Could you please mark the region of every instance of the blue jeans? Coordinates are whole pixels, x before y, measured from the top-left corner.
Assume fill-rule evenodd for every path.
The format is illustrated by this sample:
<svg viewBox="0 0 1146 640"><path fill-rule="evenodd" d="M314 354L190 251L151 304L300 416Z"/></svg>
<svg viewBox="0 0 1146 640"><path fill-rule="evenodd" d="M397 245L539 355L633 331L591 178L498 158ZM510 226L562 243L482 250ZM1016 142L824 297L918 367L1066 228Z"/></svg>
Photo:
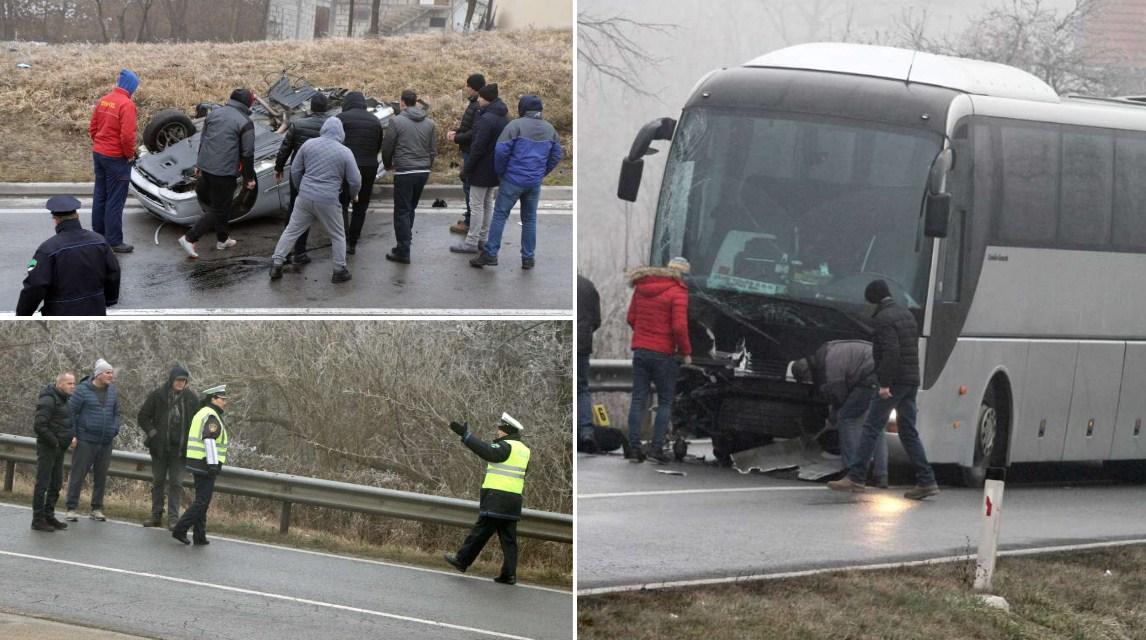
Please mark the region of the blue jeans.
<svg viewBox="0 0 1146 640"><path fill-rule="evenodd" d="M92 210L92 226L94 231L104 236L111 246L123 245L122 215L130 181L131 166L128 160L123 158L114 158L93 152L94 173L95 177Z"/></svg>
<svg viewBox="0 0 1146 640"><path fill-rule="evenodd" d="M885 430L888 419L893 409L897 411L897 424L900 440L915 470L916 484L920 486L936 486L934 473L928 461L916 427L917 408L916 401L918 386L893 384L890 388L891 397L885 400L876 395L871 402L856 457L850 464L848 476L853 482L864 484L867 473L867 462L873 455L880 433Z"/></svg>
<svg viewBox="0 0 1146 640"><path fill-rule="evenodd" d="M591 395L589 389L589 368L590 354L577 354L577 414L578 436L579 441L589 440L593 439L592 404Z"/></svg>
<svg viewBox="0 0 1146 640"><path fill-rule="evenodd" d="M852 461L856 459L856 452L860 445L863 424L868 413L872 398L876 397L878 390L868 387L857 386L852 390L842 406L837 411L836 423L842 460L845 466L850 468ZM878 481L886 481L888 474L888 455L887 442L884 432L879 431L873 457L866 462L874 462L872 474Z"/></svg>
<svg viewBox="0 0 1146 640"><path fill-rule="evenodd" d="M505 224L514 205L520 200L520 214L522 223L521 254L522 258L534 258L536 239L537 210L540 194L540 185L529 188L519 187L507 180L501 180L495 204L493 217L484 251L492 257L497 257Z"/></svg>
<svg viewBox="0 0 1146 640"><path fill-rule="evenodd" d="M653 429L652 449L656 451L663 447L665 435L671 419L671 413L679 367L675 356L638 348L633 354L633 385L628 423L630 445L635 449L640 448L640 426L648 403L650 383L655 386L657 394L657 406Z"/></svg>
<svg viewBox="0 0 1146 640"><path fill-rule="evenodd" d="M466 207L464 218L466 226L469 226L471 217L470 190L470 182L469 178L462 178L463 190ZM470 155L468 152L462 152L462 163L463 168L467 162Z"/></svg>

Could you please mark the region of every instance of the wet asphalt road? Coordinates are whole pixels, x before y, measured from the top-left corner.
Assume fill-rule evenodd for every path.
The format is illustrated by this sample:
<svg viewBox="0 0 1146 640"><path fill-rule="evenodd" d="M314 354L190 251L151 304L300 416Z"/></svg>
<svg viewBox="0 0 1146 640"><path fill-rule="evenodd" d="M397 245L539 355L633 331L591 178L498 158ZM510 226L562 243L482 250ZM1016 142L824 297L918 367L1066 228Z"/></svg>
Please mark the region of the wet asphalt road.
<svg viewBox="0 0 1146 640"><path fill-rule="evenodd" d="M578 591L661 582L766 574L829 567L842 567L975 553L980 538L982 490L944 487L942 495L920 502L902 499L903 485L854 497L830 491L821 484L738 472L697 463L631 464L618 455L596 456L577 455L577 573ZM1062 486L1009 482L1004 495L1000 550L1123 539L1146 539L1146 486L1120 485ZM657 470L683 470L687 476L663 475Z"/></svg>
<svg viewBox="0 0 1146 640"><path fill-rule="evenodd" d="M573 597L569 592L518 585L513 587L496 584L489 579L216 538L209 547L186 547L173 540L167 530L145 529L135 524L81 520L66 531L48 534L30 531L30 509L0 503L0 610L149 637L262 640L374 638L423 638L439 640L495 638L572 639Z"/></svg>
<svg viewBox="0 0 1146 640"><path fill-rule="evenodd" d="M267 314L290 313L321 314L369 314L569 315L573 303L572 202L543 199L539 208L537 266L531 272L520 269L520 228L516 207L507 224L497 268L474 269L468 265L469 256L447 251L462 237L448 232L448 227L462 216L456 201L448 201L454 208L436 209L420 206L415 220L413 265L400 265L383 259L394 242L391 201L380 197L373 202L356 255L347 257L353 280L339 285L331 284L330 240L321 228L311 230L312 262L296 272L289 269L282 280L272 283L268 276L271 255L285 221L261 220L233 226L232 235L240 244L228 252L215 251L213 233L199 241L199 260L187 260L176 241L185 229L169 224L162 225L129 197L124 215L125 239L136 247L134 253L119 256L123 275L120 303L111 309L112 314L163 313L185 315L208 313ZM42 209L46 197L0 197L0 270L0 314L14 312L28 261L38 245L52 234L50 216ZM81 197L84 228L90 228L90 197Z"/></svg>

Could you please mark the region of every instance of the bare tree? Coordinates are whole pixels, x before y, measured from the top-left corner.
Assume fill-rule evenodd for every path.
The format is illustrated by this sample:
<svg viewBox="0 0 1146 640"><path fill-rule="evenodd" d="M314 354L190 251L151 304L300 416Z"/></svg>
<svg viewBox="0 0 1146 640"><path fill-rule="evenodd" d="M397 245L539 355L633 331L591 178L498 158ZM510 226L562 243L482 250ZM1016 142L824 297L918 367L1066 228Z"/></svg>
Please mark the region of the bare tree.
<svg viewBox="0 0 1146 640"><path fill-rule="evenodd" d="M927 12L906 12L897 19L892 38L896 44L934 53L998 62L1023 69L1039 77L1059 93L1109 94L1117 91L1117 72L1113 65L1096 63L1100 59L1117 59L1118 55L1097 42L1084 42L1083 31L1086 21L1096 16L1105 4L1104 0L1078 0L1074 8L1061 12L1042 0L1007 0L972 21L964 31L955 36L927 37Z"/></svg>
<svg viewBox="0 0 1146 640"><path fill-rule="evenodd" d="M855 3L851 0L803 0L798 2L769 3L766 8L766 14L781 41L786 45L823 40L848 41L853 37L851 32L855 11Z"/></svg>
<svg viewBox="0 0 1146 640"><path fill-rule="evenodd" d="M187 24L186 19L189 2L189 0L164 0L171 31L170 36L173 41L185 41L187 38Z"/></svg>
<svg viewBox="0 0 1146 640"><path fill-rule="evenodd" d="M371 23L369 33L374 36L379 35L381 0L372 0L371 11Z"/></svg>
<svg viewBox="0 0 1146 640"><path fill-rule="evenodd" d="M649 53L635 38L634 33L656 33L667 35L676 30L676 25L643 22L620 16L598 17L582 12L578 17L578 32L577 55L585 70L620 83L635 93L647 96L654 95L643 87L640 78L642 68L658 65L663 61Z"/></svg>
<svg viewBox="0 0 1146 640"><path fill-rule="evenodd" d="M95 0L97 11L97 17L103 40L105 44L110 42L106 27L105 19L103 11L103 0Z"/></svg>
<svg viewBox="0 0 1146 640"><path fill-rule="evenodd" d="M349 0L348 23L346 37L353 37L353 33L355 14L355 0Z"/></svg>
<svg viewBox="0 0 1146 640"><path fill-rule="evenodd" d="M142 14L138 33L136 38L136 42L142 42L148 38L149 14L155 0L141 0Z"/></svg>

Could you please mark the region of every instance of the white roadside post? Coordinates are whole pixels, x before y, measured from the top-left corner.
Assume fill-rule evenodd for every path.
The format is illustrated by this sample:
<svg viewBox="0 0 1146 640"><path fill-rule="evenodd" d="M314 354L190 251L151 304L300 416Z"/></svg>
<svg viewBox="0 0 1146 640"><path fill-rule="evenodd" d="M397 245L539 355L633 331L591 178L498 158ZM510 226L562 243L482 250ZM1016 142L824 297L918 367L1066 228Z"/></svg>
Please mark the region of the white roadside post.
<svg viewBox="0 0 1146 640"><path fill-rule="evenodd" d="M985 480L983 507L983 523L982 534L978 550L974 584L973 588L977 591L990 591L992 587L993 574L996 560L997 544L1001 523L1004 483L1002 479L989 479Z"/></svg>

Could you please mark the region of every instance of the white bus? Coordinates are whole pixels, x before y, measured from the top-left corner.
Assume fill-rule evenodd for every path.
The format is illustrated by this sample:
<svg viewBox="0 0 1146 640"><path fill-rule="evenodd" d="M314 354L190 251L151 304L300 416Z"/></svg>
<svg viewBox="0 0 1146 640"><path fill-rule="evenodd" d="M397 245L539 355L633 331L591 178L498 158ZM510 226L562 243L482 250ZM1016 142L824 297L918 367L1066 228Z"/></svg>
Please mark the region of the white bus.
<svg viewBox="0 0 1146 640"><path fill-rule="evenodd" d="M678 424L709 432L720 457L772 436L789 437L818 430L824 415L804 386L787 381L786 364L831 339L864 337L870 312L861 293L875 277L889 281L895 299L915 313L920 329L921 383L918 426L931 462L960 466L965 483L979 486L988 467L1035 461L1146 461L1146 300L1136 286L1146 286L1146 106L1129 99L1062 98L1035 76L1004 65L862 44L806 44L776 51L737 67L712 71L697 84L677 121L661 117L642 128L622 166L618 197L635 202L645 156L656 139L672 140L658 203L650 259L655 265L681 254L691 260L690 329L697 368L681 375L674 418Z"/></svg>

